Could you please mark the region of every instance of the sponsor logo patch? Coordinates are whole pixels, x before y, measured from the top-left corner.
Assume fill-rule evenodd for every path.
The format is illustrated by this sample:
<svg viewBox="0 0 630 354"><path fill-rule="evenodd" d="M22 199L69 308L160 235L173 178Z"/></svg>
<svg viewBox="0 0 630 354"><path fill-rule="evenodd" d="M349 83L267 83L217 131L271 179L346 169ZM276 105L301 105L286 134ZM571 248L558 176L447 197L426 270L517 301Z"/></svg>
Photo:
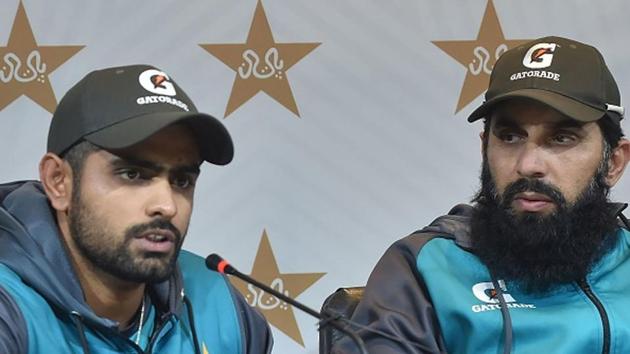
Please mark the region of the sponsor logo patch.
<svg viewBox="0 0 630 354"><path fill-rule="evenodd" d="M472 288L473 295L479 300L483 302L482 304L476 304L471 307L471 310L476 313L496 310L500 310L501 306L498 296L498 292L495 288L492 282L482 282L474 285ZM504 299L508 308L519 308L534 309L537 307L533 304L525 304L517 302L512 295L507 292L507 289L503 280L497 280L503 294Z"/></svg>
<svg viewBox="0 0 630 354"><path fill-rule="evenodd" d="M557 44L553 43L537 43L530 48L526 53L524 57L522 62L525 67L533 69L539 69L549 67L552 63L554 54Z"/></svg>
<svg viewBox="0 0 630 354"><path fill-rule="evenodd" d="M158 70L153 69L149 69L142 72L139 76L139 82L143 88L152 93L161 95L174 96L176 95L176 91L174 85L170 81L169 76L165 73Z"/></svg>
<svg viewBox="0 0 630 354"><path fill-rule="evenodd" d="M185 111L189 111L187 104L173 97L176 93L175 87L167 74L161 71L153 69L148 69L140 74L138 80L141 86L146 90L157 95L150 95L137 98L136 102L140 105L162 103L169 104L180 108Z"/></svg>
<svg viewBox="0 0 630 354"><path fill-rule="evenodd" d="M560 47L554 43L538 43L529 48L523 58L522 63L526 68L533 69L541 69L550 67L553 61L554 56L556 49ZM543 70L527 70L514 73L510 76L510 81L514 81L532 77L536 78L547 79L555 81L560 81L560 74L555 72Z"/></svg>

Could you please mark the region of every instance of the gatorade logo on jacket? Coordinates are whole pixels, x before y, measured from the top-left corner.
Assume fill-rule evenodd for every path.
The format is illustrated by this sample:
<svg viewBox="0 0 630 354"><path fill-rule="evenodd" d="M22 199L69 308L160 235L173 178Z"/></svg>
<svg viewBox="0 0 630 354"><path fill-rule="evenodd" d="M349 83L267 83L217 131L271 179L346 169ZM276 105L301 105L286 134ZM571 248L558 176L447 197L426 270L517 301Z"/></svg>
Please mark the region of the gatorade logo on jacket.
<svg viewBox="0 0 630 354"><path fill-rule="evenodd" d="M498 297L498 293L492 282L482 282L476 284L472 287L472 291L475 297L485 304L472 305L472 312L483 312L493 310L500 310L500 301ZM536 308L534 304L526 304L518 303L507 291L504 280L498 280L497 282L502 290L503 296L508 308L529 308L533 309Z"/></svg>

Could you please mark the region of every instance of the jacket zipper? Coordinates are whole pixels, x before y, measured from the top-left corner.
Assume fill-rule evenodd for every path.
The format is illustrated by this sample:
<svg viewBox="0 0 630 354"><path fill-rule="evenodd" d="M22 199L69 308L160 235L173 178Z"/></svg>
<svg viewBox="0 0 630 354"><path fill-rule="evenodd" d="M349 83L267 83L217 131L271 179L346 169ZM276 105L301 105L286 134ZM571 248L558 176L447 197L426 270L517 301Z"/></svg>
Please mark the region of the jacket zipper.
<svg viewBox="0 0 630 354"><path fill-rule="evenodd" d="M146 349L144 353L149 354L151 354L153 350L153 347L158 336L167 323L170 319L171 315L170 314L163 317L158 325L154 330L150 338Z"/></svg>
<svg viewBox="0 0 630 354"><path fill-rule="evenodd" d="M604 339L602 353L605 354L609 354L610 350L610 326L608 317L606 312L600 300L596 297L586 279L583 279L577 282L581 289L595 306L599 313L602 322Z"/></svg>

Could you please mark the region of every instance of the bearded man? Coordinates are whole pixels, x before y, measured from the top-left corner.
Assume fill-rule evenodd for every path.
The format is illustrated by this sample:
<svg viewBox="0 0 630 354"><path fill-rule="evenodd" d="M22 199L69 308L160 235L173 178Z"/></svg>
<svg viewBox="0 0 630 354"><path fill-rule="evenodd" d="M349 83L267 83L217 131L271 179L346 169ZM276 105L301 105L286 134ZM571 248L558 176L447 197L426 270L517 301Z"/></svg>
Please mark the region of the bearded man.
<svg viewBox="0 0 630 354"><path fill-rule="evenodd" d="M393 244L374 269L352 320L365 326L359 332L370 352L381 354L406 353L630 353L630 226L621 212L627 205L609 202L609 191L619 180L630 158L630 142L624 138L621 126L623 115L618 88L599 51L591 46L567 38L545 37L509 50L498 59L492 72L485 102L470 115L468 121L485 120L481 137L483 161L480 190L470 205L459 205L430 225ZM334 353L354 353L354 344L344 340L333 348Z"/></svg>
<svg viewBox="0 0 630 354"><path fill-rule="evenodd" d="M48 150L39 164L40 181L16 182L0 185L0 353L23 354L112 353L215 353L250 354L271 353L272 341L269 326L262 316L250 307L225 277L206 269L204 259L181 249L191 217L195 187L203 161L222 166L233 160L233 145L229 133L217 119L198 111L183 90L163 71L147 65L135 65L93 71L76 84L62 99L53 116L48 137Z"/></svg>

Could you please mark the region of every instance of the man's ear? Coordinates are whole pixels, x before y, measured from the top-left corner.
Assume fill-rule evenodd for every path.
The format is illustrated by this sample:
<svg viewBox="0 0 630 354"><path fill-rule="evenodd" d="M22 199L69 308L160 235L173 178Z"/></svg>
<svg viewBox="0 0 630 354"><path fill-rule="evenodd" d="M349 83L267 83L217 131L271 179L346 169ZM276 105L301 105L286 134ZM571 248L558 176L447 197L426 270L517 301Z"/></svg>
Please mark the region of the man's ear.
<svg viewBox="0 0 630 354"><path fill-rule="evenodd" d="M72 184L73 172L69 164L53 153L46 153L42 158L39 165L40 180L47 196L53 208L59 212L63 212L67 211L70 205L73 183Z"/></svg>
<svg viewBox="0 0 630 354"><path fill-rule="evenodd" d="M615 185L621 177L627 165L630 160L630 142L626 139L621 139L617 147L613 151L609 161L608 172L606 175L605 180L608 186L611 187Z"/></svg>

